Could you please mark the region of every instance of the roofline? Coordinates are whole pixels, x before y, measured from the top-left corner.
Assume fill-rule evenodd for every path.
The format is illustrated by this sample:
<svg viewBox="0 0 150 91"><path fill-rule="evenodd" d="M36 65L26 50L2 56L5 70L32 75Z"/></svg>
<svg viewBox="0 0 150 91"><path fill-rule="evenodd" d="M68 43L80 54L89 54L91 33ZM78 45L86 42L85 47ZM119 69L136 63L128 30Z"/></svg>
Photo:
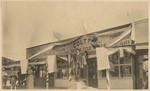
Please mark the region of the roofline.
<svg viewBox="0 0 150 91"><path fill-rule="evenodd" d="M19 61L21 60L16 60L6 57L3 56L0 58L4 58L12 61Z"/></svg>
<svg viewBox="0 0 150 91"><path fill-rule="evenodd" d="M103 30L90 33L86 34L89 35L90 35L94 33L101 33L108 32L108 31L120 28L125 27L130 25L132 23L127 23L129 24L126 24L115 27L107 29L103 29ZM25 49L29 49L41 46L49 44L56 43L61 41L56 41L57 42L53 42L42 44L35 46L27 48ZM62 41L60 42L70 39L72 38L66 38L68 39L60 40ZM72 37L73 38L79 37L84 35L78 35L80 36Z"/></svg>
<svg viewBox="0 0 150 91"><path fill-rule="evenodd" d="M102 29L100 32L100 30L95 32L89 33L86 35L90 35L94 33L102 33L107 32L111 30L113 30L124 27L131 25L131 23L128 23L114 27L106 29ZM54 42L46 43L35 46L27 48L26 49L26 50L29 49L33 48L38 47L49 44L60 42L60 41L56 41ZM61 42L64 41L74 38L79 37L84 35L80 35L75 37L69 38L62 40L61 41ZM143 20L148 20L148 18L144 18L146 19L142 19L134 22L134 23L139 22Z"/></svg>

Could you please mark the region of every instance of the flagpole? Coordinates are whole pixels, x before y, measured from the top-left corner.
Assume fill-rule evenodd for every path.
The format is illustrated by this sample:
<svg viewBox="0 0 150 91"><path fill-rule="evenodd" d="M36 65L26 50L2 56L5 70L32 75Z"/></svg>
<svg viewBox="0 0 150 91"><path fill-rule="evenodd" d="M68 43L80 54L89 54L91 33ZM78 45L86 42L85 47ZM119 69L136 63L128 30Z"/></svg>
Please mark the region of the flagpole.
<svg viewBox="0 0 150 91"><path fill-rule="evenodd" d="M128 18L132 25L131 24L132 28L131 32L131 36L132 42L133 40L135 44L135 27L134 24L135 26L134 20L135 22L135 17L134 19L133 15L131 20L131 16L128 11L127 14Z"/></svg>
<svg viewBox="0 0 150 91"><path fill-rule="evenodd" d="M48 62L46 62L47 66L47 70L46 77L46 89L49 89L49 77L48 73L49 75L48 66ZM54 41L53 30L52 32L51 30L52 36L52 46L54 43L53 44Z"/></svg>
<svg viewBox="0 0 150 91"><path fill-rule="evenodd" d="M49 80L48 69L48 65L46 61L47 70L46 75L46 89L50 88L49 87Z"/></svg>
<svg viewBox="0 0 150 91"><path fill-rule="evenodd" d="M106 69L106 77L107 89L110 90L110 78L109 73L109 69Z"/></svg>

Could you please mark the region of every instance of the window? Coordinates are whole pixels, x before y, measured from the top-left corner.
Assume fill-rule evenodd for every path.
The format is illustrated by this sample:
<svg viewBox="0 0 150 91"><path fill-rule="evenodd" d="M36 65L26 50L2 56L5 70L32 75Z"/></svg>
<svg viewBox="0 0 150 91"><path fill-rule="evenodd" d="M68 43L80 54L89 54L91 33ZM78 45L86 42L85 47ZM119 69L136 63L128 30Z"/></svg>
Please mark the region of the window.
<svg viewBox="0 0 150 91"><path fill-rule="evenodd" d="M36 76L37 78L40 77L46 77L46 65L36 65L34 69L35 78Z"/></svg>
<svg viewBox="0 0 150 91"><path fill-rule="evenodd" d="M58 68L57 77L55 78L62 79L67 79L68 77L68 72L69 74L68 69L68 61L63 59L59 57L57 57L57 70Z"/></svg>
<svg viewBox="0 0 150 91"><path fill-rule="evenodd" d="M109 71L110 71L110 77L117 77L121 78L126 77L131 77L132 75L132 58L131 53L130 53L125 50L123 50L124 57L120 58L120 54L119 51L116 52L109 56L110 66L111 67ZM100 71L100 77L106 77L106 71L104 70L102 71Z"/></svg>
<svg viewBox="0 0 150 91"><path fill-rule="evenodd" d="M110 66L111 66L110 71L110 77L119 77L119 65L120 67L119 60L119 51L116 52L109 56Z"/></svg>

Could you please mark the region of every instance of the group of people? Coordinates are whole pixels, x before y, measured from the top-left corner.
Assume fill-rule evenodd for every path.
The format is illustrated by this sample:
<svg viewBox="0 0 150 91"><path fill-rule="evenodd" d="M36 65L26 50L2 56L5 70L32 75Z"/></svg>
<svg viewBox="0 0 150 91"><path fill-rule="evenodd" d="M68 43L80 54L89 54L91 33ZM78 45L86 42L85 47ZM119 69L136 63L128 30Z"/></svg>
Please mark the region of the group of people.
<svg viewBox="0 0 150 91"><path fill-rule="evenodd" d="M4 90L7 86L7 82L9 78L10 81L9 82L11 86L11 89L16 89L17 86L21 87L21 85L22 87L25 79L25 76L21 74L21 70L19 69L17 69L11 68L9 72L8 70L8 73L6 72L4 68L3 67L2 73L3 77L2 75L3 83L2 82Z"/></svg>
<svg viewBox="0 0 150 91"><path fill-rule="evenodd" d="M89 52L85 51L81 53L80 49L76 49L76 53L75 54L71 54L71 61L69 65L69 70L70 68L69 74L70 78L69 76L69 82L74 81L79 82L80 86L82 84L81 88L82 86L82 88L86 87L86 82L80 79L84 78L83 76L85 75L83 74L87 72L87 61L88 53ZM97 40L98 42L98 37L97 33L93 33L95 34L91 36L87 36L89 37L88 41L89 39L89 42L93 48L94 49L100 46L98 44ZM74 85L69 85L69 88L77 88L72 86ZM71 84L70 82L69 84Z"/></svg>
<svg viewBox="0 0 150 91"><path fill-rule="evenodd" d="M75 76L75 78L76 80L80 78L81 78L81 72L82 72L85 65L87 65L86 58L87 60L87 54L88 56L87 51L84 51L84 53L80 53L80 50L78 49L76 49L76 53L71 55L71 63L70 64L71 70L70 74ZM94 49L98 47L100 47L98 43L98 37L97 33L92 34L94 35L88 36L90 38L88 39L90 43L93 48Z"/></svg>
<svg viewBox="0 0 150 91"><path fill-rule="evenodd" d="M82 73L84 69L87 64L86 59L86 54L87 56L86 52L81 54L79 49L77 49L76 52L76 54L72 54L71 57L70 67L71 69L70 75L73 75L77 81L79 78L81 78L81 73Z"/></svg>
<svg viewBox="0 0 150 91"><path fill-rule="evenodd" d="M9 78L9 81L11 89L16 89L17 87L21 88L22 87L29 89L33 89L34 87L34 77L33 72L34 74L32 66L29 66L27 72L27 74L21 74L21 69L17 69L11 68L10 71L6 72L3 68L3 73L1 74L3 74L2 78L3 82L2 85L3 83L3 89L6 89L7 87L7 82Z"/></svg>

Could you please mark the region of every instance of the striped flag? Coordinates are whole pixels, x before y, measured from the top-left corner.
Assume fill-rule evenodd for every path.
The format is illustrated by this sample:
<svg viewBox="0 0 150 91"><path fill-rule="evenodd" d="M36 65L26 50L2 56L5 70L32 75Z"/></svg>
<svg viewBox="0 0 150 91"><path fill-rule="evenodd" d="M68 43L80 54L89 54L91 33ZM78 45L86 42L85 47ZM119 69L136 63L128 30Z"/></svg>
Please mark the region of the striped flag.
<svg viewBox="0 0 150 91"><path fill-rule="evenodd" d="M60 41L62 39L63 35L55 31L53 31L53 36L59 40Z"/></svg>

